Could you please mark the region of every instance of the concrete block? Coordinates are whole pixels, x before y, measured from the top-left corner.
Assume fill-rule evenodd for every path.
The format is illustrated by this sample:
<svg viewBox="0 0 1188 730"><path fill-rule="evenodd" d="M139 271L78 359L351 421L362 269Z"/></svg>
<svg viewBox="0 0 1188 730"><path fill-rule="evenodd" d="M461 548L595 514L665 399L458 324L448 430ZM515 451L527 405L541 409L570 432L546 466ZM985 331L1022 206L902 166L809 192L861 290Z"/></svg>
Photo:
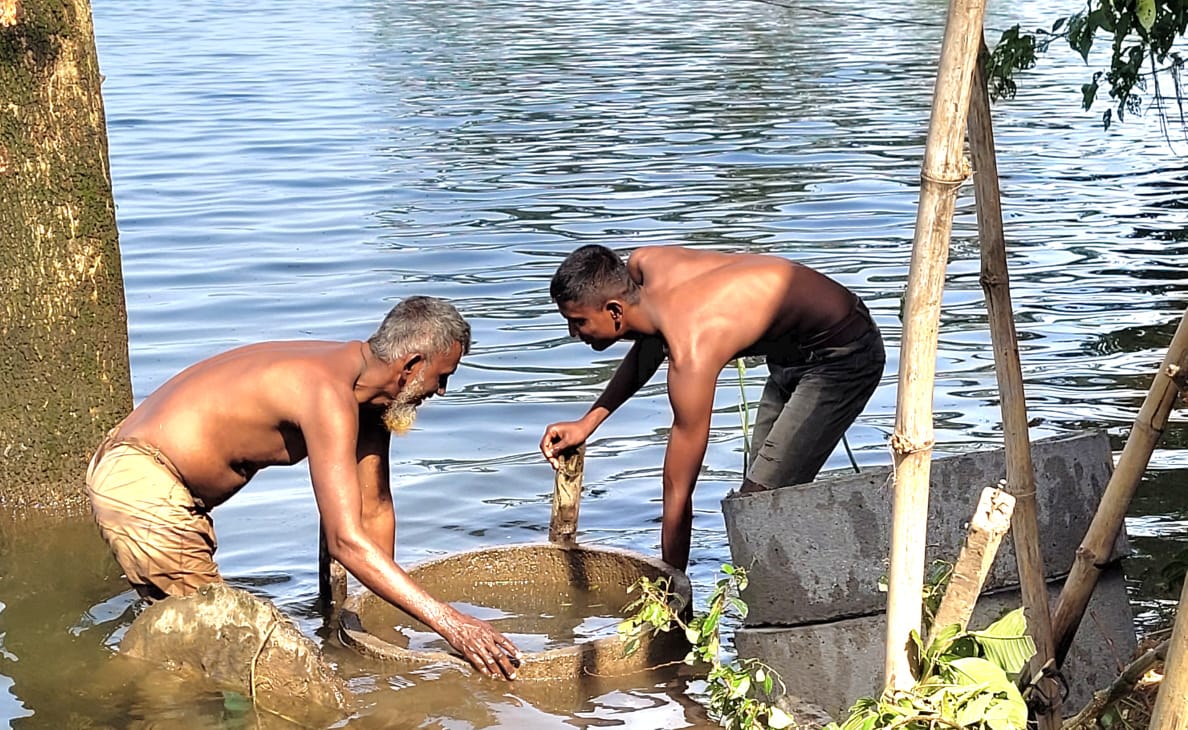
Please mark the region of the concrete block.
<svg viewBox="0 0 1188 730"><path fill-rule="evenodd" d="M844 716L855 700L865 696L876 697L882 688L885 651L885 614L796 627L739 628L733 636L739 658L756 658L768 664L782 679L789 694L806 698L835 717ZM1120 568L1114 567L1103 573L1063 668L1070 692L1063 709L1064 716L1072 715L1089 701L1093 691L1107 687L1136 650L1136 639L1125 584ZM981 628L1022 603L1017 589L984 595L978 603L971 626ZM1049 591L1054 603L1063 582L1049 582Z"/></svg>
<svg viewBox="0 0 1188 730"><path fill-rule="evenodd" d="M828 473L812 483L745 495L731 492L722 503L733 563L750 571L750 586L743 596L750 609L745 626L796 625L878 613L885 608L885 595L877 587L886 570L892 510L892 474L890 466L857 474L842 472ZM1107 435L1102 432L1039 441L1033 444L1039 524L1047 578L1065 576L1114 468ZM1003 448L934 459L931 468L927 558L955 561L982 490L1005 478L1005 453ZM985 585L989 591L1018 584L1014 551L1008 534ZM1115 558L1128 553L1124 533L1115 546Z"/></svg>

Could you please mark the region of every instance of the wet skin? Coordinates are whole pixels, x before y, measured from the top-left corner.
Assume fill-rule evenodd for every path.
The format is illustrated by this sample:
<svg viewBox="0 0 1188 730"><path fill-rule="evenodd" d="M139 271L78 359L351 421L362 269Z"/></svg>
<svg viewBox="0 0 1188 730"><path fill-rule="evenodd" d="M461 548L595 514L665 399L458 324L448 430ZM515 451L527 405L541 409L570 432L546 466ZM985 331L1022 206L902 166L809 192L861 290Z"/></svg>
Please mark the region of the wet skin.
<svg viewBox="0 0 1188 730"><path fill-rule="evenodd" d="M681 571L687 567L692 521L692 495L707 446L715 388L720 370L741 355L777 355L838 323L849 314L855 298L849 290L819 272L780 257L752 254L731 254L666 246L638 248L627 261L628 274L640 286L638 302L612 298L596 306L587 303L557 302L559 310L567 321L570 333L599 352L621 339L635 342L600 397L581 419L548 425L539 448L555 467L561 451L584 442L605 419L647 382L667 357L668 394L674 418L664 459L663 476L662 558Z"/></svg>
<svg viewBox="0 0 1188 730"><path fill-rule="evenodd" d="M415 405L445 391L449 377L456 371L462 354L461 343L454 343L449 351L434 354L414 353L389 364L377 359L365 342L294 341L261 343L230 350L184 369L143 401L121 424L117 437L141 439L159 448L175 465L192 493L209 507L221 504L241 489L259 469L274 465L291 465L308 458L312 484L330 554L370 590L432 627L485 676L514 678L520 654L512 642L488 625L432 597L394 561L395 515L389 483L389 434L381 420L385 409L394 402Z"/></svg>

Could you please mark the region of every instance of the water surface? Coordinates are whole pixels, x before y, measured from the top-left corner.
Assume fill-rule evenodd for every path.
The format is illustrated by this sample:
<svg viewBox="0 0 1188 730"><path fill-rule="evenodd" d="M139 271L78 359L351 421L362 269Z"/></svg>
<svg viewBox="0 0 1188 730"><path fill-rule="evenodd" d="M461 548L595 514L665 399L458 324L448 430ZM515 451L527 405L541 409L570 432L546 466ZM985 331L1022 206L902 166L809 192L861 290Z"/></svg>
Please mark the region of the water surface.
<svg viewBox="0 0 1188 730"><path fill-rule="evenodd" d="M945 6L935 0L912 0L852 12L804 3L647 0L527 3L520 0L198 3L93 0L128 302L134 396L141 399L183 366L226 348L262 339L366 337L395 300L414 293L449 297L473 323L475 346L445 395L424 408L414 433L393 443L392 470L400 562L546 538L553 475L535 448L546 423L578 417L604 385L625 348L596 353L570 339L547 297L547 281L564 254L589 241L622 249L665 243L786 256L823 270L866 299L888 342L885 380L848 436L859 465L884 464L894 419L900 300L906 282L931 90ZM1120 445L1188 298L1184 295L1188 169L1153 119L1132 119L1105 132L1078 105L1086 68L1065 52L1028 75L1018 98L994 110L1021 353L1035 438L1103 428ZM0 545L0 716L16 727L238 727L277 722L228 707L222 696L122 669L109 650L131 619L132 602L92 534L68 529L27 543L12 535ZM387 676L328 648L369 704L345 726L442 728L602 726L650 729L704 726L695 682L654 676L547 701L505 685L426 674ZM317 518L305 467L268 469L215 515L225 576L274 600L320 642L325 639L315 610ZM993 364L981 287L971 188L959 196L942 316L935 403L938 453L984 448L1002 440ZM589 446L579 540L658 554L661 462L670 415L659 375L600 429ZM1188 457L1179 410L1127 521L1138 555L1129 565L1140 619L1150 620L1164 593L1142 573L1188 543ZM737 377L729 371L720 378L710 446L697 492L690 576L702 601L729 554L718 502L738 482L742 451ZM1025 7L1025 24L1040 25L1060 7L1048 1ZM757 401L766 370L756 365L744 377L747 400ZM991 8L990 26L1013 23L1005 8ZM848 466L840 449L827 467Z"/></svg>

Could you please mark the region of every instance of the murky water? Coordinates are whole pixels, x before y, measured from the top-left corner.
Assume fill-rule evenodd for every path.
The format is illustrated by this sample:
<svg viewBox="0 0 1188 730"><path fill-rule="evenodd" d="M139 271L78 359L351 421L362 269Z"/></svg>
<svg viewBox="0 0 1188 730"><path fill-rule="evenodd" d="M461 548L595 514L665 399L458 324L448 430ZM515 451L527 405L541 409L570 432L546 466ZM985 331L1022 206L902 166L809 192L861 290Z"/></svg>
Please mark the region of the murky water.
<svg viewBox="0 0 1188 730"><path fill-rule="evenodd" d="M609 376L623 350L598 354L571 340L547 298L547 280L563 255L587 241L623 248L666 242L789 256L835 276L866 298L888 341L888 374L848 438L861 465L884 464L894 417L900 297L907 274L932 82L945 6L936 0L910 0L853 12L793 1L787 7L711 0L531 3L516 0L200 3L94 0L128 300L134 388L138 399L195 359L256 339L365 337L397 298L421 292L452 298L474 326L475 346L446 395L424 408L416 431L393 445L392 476L399 523L397 556L403 563L485 546L545 540L552 475L535 448L544 424L580 415ZM1019 98L995 110L1015 306L1035 439L1095 427L1121 442L1185 305L1187 144L1166 142L1155 119L1135 119L1104 133L1078 105L1086 68L1066 52L1029 74ZM275 724L199 688L126 668L108 649L131 619L133 602L92 533L67 529L45 536L0 535L0 717L17 727L237 727ZM439 728L605 726L654 729L700 727L706 722L686 678L657 676L540 697L506 685L432 675L388 676L326 646L369 703L346 726ZM324 633L315 612L317 519L305 467L267 470L216 515L222 571L235 583L268 596L320 641ZM601 428L589 449L579 540L658 553L661 457L670 416L659 377ZM993 364L980 285L972 191L959 199L942 320L935 407L940 451L980 448L1001 439ZM1137 611L1148 616L1164 594L1143 572L1188 544L1188 458L1179 410L1127 523L1139 555L1130 563ZM742 444L734 373L721 378L706 465L698 486L690 576L703 599L728 551L718 502L738 481ZM1060 6L1046 1L1019 10L991 7L990 26L1003 28L1017 11L1038 26ZM756 402L765 371L757 366L744 379L750 402ZM840 450L828 466L847 465Z"/></svg>
<svg viewBox="0 0 1188 730"><path fill-rule="evenodd" d="M459 610L489 623L511 640L522 652L540 652L589 642L601 638L616 636L616 626L628 616L621 611L628 601L607 602L609 598L596 592L575 590L564 596L541 596L546 600L524 601L527 594L522 590L517 593L509 591L484 597L480 602L457 601L448 596L437 595ZM383 629L371 631L375 636L393 645L418 651L452 651L449 645L438 633L393 607L390 616L371 617L372 623L384 623Z"/></svg>

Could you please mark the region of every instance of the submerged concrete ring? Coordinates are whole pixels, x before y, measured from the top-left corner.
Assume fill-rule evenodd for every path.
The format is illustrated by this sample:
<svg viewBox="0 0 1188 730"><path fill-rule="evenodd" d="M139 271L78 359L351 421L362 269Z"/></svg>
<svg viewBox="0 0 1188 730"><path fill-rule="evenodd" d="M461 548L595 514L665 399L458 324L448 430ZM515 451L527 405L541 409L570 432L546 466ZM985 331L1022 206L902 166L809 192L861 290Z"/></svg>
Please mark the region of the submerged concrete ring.
<svg viewBox="0 0 1188 730"><path fill-rule="evenodd" d="M671 594L670 605L679 616L691 603L691 587L687 575L658 559L626 550L602 547L565 546L549 543L500 546L456 554L418 564L408 570L409 575L431 593L449 600L449 591L442 586L524 586L525 590L547 591L552 586L595 587L621 593L626 605L627 590L642 576L654 580L667 577ZM689 643L680 629L654 635L641 633L639 648L627 657L622 640L616 635L536 652L523 652L516 673L517 681L559 679L581 675L622 676L680 660L688 651ZM343 643L363 655L408 667L445 666L468 672L473 668L464 658L454 652L408 649L375 635L384 628L375 616L391 608L377 595L366 591L349 596L339 616L339 636ZM495 663L494 657L486 656L486 666Z"/></svg>

